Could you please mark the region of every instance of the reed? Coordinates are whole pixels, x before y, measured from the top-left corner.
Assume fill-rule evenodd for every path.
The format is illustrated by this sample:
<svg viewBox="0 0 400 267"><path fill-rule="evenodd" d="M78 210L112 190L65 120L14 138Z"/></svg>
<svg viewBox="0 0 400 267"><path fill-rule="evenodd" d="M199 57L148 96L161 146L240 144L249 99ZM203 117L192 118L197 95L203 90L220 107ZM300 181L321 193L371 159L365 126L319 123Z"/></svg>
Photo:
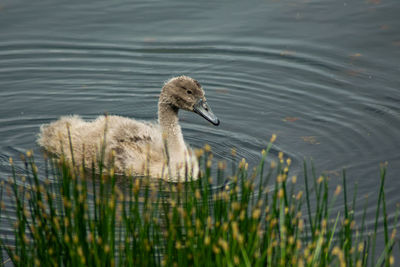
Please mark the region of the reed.
<svg viewBox="0 0 400 267"><path fill-rule="evenodd" d="M226 164L220 162L217 168L212 167L212 151L208 145L198 152L201 169L200 179L177 184L154 181L147 177L117 176L112 168L104 169L101 161L92 164L91 171L81 167L63 157L46 159L44 174L39 174L31 151L24 158L27 174L23 177L17 176L11 159L12 179L0 185L0 200L4 191L14 202L16 210L15 219L7 218L15 228L12 242L0 236L0 245L15 266L239 266L344 266L393 265L393 249L396 244L397 214L395 225L388 227L384 185L386 173L386 166L381 167L379 195L376 207L376 220L372 234L368 233L365 224L365 210L360 225L355 222L356 192L350 202L345 171L343 181L333 193L329 191L328 180L326 176L318 176L304 164L305 186L297 185L297 179L290 174L291 160L280 153L278 162L267 163L266 159L274 138L262 153L259 165L249 172L245 159L232 166L232 174L227 174ZM376 239L378 231L378 219L382 215L383 219L385 249L376 254ZM334 203L343 196L344 204L343 210L333 212ZM3 203L0 207L0 219L7 220L4 215Z"/></svg>

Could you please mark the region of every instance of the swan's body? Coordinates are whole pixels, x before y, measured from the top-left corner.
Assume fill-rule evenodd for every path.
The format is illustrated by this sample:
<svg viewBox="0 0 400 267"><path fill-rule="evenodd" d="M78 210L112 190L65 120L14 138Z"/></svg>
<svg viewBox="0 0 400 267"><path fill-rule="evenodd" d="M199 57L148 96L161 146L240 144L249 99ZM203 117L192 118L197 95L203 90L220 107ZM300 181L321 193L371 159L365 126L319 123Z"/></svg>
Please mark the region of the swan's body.
<svg viewBox="0 0 400 267"><path fill-rule="evenodd" d="M72 155L69 142L68 127L70 134L74 159L78 163L84 159L88 167L94 159L99 157L104 136L107 136L104 145L105 151L104 155L114 154L114 167L116 172L121 173L131 172L136 175L148 175L170 181L185 181L185 179L197 179L199 170L197 159L191 149L185 144L178 120L178 109L184 109L198 113L217 126L219 122L207 105L202 88L198 82L186 76L181 76L172 79L165 84L160 95L158 107L158 123L149 123L118 116L100 116L95 120L87 122L83 120L78 116L61 117L58 121L41 126L38 143L48 151L57 155L62 155L71 159ZM104 164L110 164L109 160L105 160Z"/></svg>

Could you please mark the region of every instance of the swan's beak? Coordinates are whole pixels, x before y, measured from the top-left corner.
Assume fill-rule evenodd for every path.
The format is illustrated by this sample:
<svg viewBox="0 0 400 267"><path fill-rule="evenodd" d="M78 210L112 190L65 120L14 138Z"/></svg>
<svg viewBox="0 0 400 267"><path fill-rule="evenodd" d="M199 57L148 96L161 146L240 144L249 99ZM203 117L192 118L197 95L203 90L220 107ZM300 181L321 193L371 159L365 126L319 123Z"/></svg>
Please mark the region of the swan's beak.
<svg viewBox="0 0 400 267"><path fill-rule="evenodd" d="M206 101L203 101L203 99L200 99L194 106L193 108L195 113L196 113L200 115L207 120L216 126L218 126L220 122L218 118L214 115L210 107L209 106Z"/></svg>

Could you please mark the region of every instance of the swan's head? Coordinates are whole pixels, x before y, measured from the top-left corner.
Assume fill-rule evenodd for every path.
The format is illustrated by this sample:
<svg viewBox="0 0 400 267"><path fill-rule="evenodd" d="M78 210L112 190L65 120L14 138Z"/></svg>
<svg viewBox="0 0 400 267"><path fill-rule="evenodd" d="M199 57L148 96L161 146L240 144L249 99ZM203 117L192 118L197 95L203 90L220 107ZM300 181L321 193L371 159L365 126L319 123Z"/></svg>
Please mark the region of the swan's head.
<svg viewBox="0 0 400 267"><path fill-rule="evenodd" d="M199 82L189 77L185 76L180 76L171 79L165 83L161 93L160 100L163 103L171 105L176 108L194 112L200 115L207 120L216 126L219 125L219 120L213 113L206 100L204 91L201 86Z"/></svg>

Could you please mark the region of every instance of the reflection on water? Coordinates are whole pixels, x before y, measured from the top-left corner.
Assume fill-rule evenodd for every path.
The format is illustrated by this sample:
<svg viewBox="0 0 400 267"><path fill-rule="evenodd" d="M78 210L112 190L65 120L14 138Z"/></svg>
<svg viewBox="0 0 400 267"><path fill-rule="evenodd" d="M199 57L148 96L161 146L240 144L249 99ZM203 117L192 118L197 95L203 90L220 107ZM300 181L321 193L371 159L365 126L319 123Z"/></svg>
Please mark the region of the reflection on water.
<svg viewBox="0 0 400 267"><path fill-rule="evenodd" d="M40 155L35 139L41 124L50 122L65 114L78 114L89 120L105 112L147 120L156 120L158 94L164 81L173 76L184 74L196 78L205 88L209 103L222 123L217 129L193 114L181 111L180 116L185 139L193 148L209 143L218 159L230 161L230 149L235 146L239 157L246 157L251 165L256 163L271 134L276 133L279 138L272 150L270 160L275 159L279 150L292 158L294 175L301 172L303 159L313 158L317 169L330 174L333 187L343 168L348 168L349 190L353 190L353 184L357 181L360 206L366 194L370 196L369 203L375 203L380 162L388 161L389 165L386 194L390 220L394 217L395 205L400 199L396 189L400 186L397 176L400 172L399 137L400 123L399 60L400 56L399 19L400 5L397 0L377 1L358 0L350 2L324 1L266 1L249 4L245 1L196 2L164 1L97 1L71 4L67 1L36 1L2 1L0 8L0 115L0 179L5 180L9 176L8 157L16 157L32 147ZM373 224L374 204L367 209L368 227Z"/></svg>

